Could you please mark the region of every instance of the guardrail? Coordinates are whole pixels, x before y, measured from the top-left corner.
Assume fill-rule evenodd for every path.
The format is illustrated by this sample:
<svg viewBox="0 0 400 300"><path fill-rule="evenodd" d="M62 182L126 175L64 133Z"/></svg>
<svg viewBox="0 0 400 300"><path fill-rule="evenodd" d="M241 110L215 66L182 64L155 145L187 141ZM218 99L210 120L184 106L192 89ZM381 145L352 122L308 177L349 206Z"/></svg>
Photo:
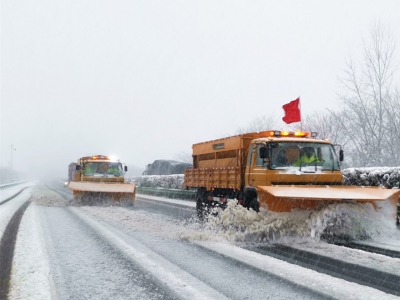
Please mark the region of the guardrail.
<svg viewBox="0 0 400 300"><path fill-rule="evenodd" d="M0 185L0 190L6 189L14 186L28 182L29 181L23 181L21 182L15 182L13 183Z"/></svg>
<svg viewBox="0 0 400 300"><path fill-rule="evenodd" d="M195 200L196 192L197 191L191 190L167 189L163 188L138 187L137 187L137 193L147 194L150 195L159 196L177 199L188 200Z"/></svg>

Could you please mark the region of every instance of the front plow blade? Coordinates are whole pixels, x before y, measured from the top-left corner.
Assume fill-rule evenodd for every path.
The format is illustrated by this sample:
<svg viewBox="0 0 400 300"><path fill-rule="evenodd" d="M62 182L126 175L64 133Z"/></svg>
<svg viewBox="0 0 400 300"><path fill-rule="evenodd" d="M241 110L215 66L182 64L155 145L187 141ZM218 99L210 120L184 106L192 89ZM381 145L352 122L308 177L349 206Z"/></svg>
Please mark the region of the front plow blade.
<svg viewBox="0 0 400 300"><path fill-rule="evenodd" d="M260 201L260 205L267 204L269 210L277 212L289 212L295 208L303 210L315 209L319 206L337 202L346 202L351 201L372 203L376 211L378 202L389 202L393 207L393 216L395 217L397 213L397 205L400 193L399 189L388 189L377 187L343 186L257 186Z"/></svg>
<svg viewBox="0 0 400 300"><path fill-rule="evenodd" d="M135 184L121 183L102 183L80 182L70 182L68 186L73 192L74 196L75 195L83 193L102 193L109 194L114 200L118 200L122 198L122 197L126 197L130 198L133 203L135 196L136 188Z"/></svg>

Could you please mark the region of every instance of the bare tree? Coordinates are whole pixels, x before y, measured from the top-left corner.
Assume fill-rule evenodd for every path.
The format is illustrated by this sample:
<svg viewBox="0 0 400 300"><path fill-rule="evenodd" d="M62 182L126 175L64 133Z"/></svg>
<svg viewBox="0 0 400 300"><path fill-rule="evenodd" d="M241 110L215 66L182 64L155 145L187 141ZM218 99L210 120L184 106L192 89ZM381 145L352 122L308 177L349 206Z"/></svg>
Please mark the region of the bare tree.
<svg viewBox="0 0 400 300"><path fill-rule="evenodd" d="M253 132L258 132L267 130L271 129L275 129L276 123L277 123L277 119L276 115L275 115L271 113L271 114L253 118L251 122L246 126L237 128L235 134L239 134Z"/></svg>
<svg viewBox="0 0 400 300"><path fill-rule="evenodd" d="M182 162L192 164L193 162L192 154L187 152L182 151L182 152L177 153L174 157L174 159L180 162Z"/></svg>
<svg viewBox="0 0 400 300"><path fill-rule="evenodd" d="M364 62L359 66L352 58L346 63L345 75L341 80L346 93L340 96L344 106L343 110L333 115L345 120L343 124L344 133L349 137L350 156L358 158L353 160L356 166L371 166L394 165L399 164L399 159L387 150L392 144L395 139L388 137L388 132L392 133L394 123L398 122L399 115L394 116L391 109L398 98L392 88L392 82L396 65L394 60L395 44L388 29L378 23L374 23L371 28L369 42L363 40ZM391 118L398 120L393 123Z"/></svg>
<svg viewBox="0 0 400 300"><path fill-rule="evenodd" d="M328 111L315 112L314 114L305 116L303 119L303 131L314 131L318 133L318 137L323 139L327 139L334 144L339 143L344 146L349 142L349 137L344 134L344 124L345 120L341 116L334 111L326 110Z"/></svg>
<svg viewBox="0 0 400 300"><path fill-rule="evenodd" d="M386 114L388 121L385 131L384 138L387 151L387 166L400 166L400 112L400 90L396 89L392 96L388 96L388 104L385 108Z"/></svg>

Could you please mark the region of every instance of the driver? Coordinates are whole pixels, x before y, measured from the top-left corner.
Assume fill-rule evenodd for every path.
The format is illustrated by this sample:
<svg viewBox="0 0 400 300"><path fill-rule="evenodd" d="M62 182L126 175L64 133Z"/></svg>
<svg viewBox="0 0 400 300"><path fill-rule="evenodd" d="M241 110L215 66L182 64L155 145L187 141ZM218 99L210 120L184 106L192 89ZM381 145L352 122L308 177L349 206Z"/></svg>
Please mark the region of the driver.
<svg viewBox="0 0 400 300"><path fill-rule="evenodd" d="M120 174L118 169L116 165L115 164L111 164L108 169L107 172L107 174L116 175L114 176L119 176Z"/></svg>
<svg viewBox="0 0 400 300"><path fill-rule="evenodd" d="M91 163L85 163L84 168L84 175L93 175L94 171L93 167L92 167Z"/></svg>
<svg viewBox="0 0 400 300"><path fill-rule="evenodd" d="M301 154L299 158L293 163L293 166L298 166L306 164L311 164L315 162L320 162L320 161L316 155L313 147L304 147L301 152Z"/></svg>

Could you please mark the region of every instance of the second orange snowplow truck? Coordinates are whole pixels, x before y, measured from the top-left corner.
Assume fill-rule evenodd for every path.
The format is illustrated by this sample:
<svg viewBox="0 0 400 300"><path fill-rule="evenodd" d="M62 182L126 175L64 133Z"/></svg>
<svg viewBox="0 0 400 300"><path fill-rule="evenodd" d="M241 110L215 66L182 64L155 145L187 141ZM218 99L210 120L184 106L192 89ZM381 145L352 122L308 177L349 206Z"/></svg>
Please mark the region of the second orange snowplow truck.
<svg viewBox="0 0 400 300"><path fill-rule="evenodd" d="M70 182L69 182L68 187L73 191L73 195L87 195L95 197L102 195L109 196L115 200L127 199L133 203L135 199L136 186L132 183L125 182L124 174L127 170L127 166L123 165L119 160L109 156L99 155L87 156L78 159L77 164L72 164L74 169L73 172L69 171Z"/></svg>
<svg viewBox="0 0 400 300"><path fill-rule="evenodd" d="M400 190L372 187L344 186L340 163L343 159L343 151L340 145L333 145L327 140L317 139L315 132L291 132L270 130L256 133L247 133L193 145L193 168L185 169L184 188L189 189L197 189L196 199L198 214L203 215L204 207L217 204L224 205L231 199L237 199L239 203L258 212L260 205L266 206L269 210L277 212L289 212L293 209L314 209L324 205L336 202L370 202L376 210L380 209L382 203L386 202L393 211L393 218L396 218L396 211ZM339 151L335 151L336 146Z"/></svg>

